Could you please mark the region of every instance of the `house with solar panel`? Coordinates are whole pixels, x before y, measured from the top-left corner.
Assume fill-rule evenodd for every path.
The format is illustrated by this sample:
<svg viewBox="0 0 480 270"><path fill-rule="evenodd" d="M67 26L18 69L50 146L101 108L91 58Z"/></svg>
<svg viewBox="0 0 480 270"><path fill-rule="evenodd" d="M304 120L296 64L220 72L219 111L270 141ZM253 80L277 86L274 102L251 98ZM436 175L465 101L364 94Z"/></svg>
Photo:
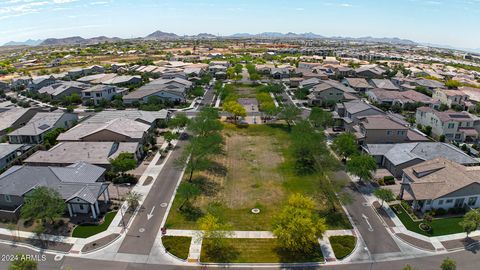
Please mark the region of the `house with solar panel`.
<svg viewBox="0 0 480 270"><path fill-rule="evenodd" d="M60 112L53 112L37 113L28 123L21 127L8 134L9 142L13 144L39 144L43 143L43 139L45 134L52 130L56 128L62 128L67 129L73 126L78 120L78 115L71 113L66 113L62 111Z"/></svg>

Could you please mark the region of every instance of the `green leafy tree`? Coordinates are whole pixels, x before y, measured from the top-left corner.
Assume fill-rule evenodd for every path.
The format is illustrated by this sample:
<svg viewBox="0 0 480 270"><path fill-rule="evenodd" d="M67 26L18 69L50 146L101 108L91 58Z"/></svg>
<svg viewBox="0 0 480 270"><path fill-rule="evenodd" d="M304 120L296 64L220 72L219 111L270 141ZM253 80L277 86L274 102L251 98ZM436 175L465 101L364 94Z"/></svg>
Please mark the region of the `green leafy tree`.
<svg viewBox="0 0 480 270"><path fill-rule="evenodd" d="M171 118L168 123L168 126L172 128L182 128L188 125L189 121L189 119L185 113L179 113L174 116L176 117Z"/></svg>
<svg viewBox="0 0 480 270"><path fill-rule="evenodd" d="M442 270L456 270L456 261L453 260L448 257L445 259L444 259L440 267L441 269Z"/></svg>
<svg viewBox="0 0 480 270"><path fill-rule="evenodd" d="M15 259L11 261L8 269L11 270L34 270L38 269L38 267L37 262L33 260L25 254L21 253L17 253L14 258Z"/></svg>
<svg viewBox="0 0 480 270"><path fill-rule="evenodd" d="M46 133L43 138L44 144L47 148L56 144L58 136L66 130L62 128L56 128Z"/></svg>
<svg viewBox="0 0 480 270"><path fill-rule="evenodd" d="M113 172L118 173L124 174L126 172L135 168L137 164L133 153L120 153L115 159L111 159L110 161L112 168Z"/></svg>
<svg viewBox="0 0 480 270"><path fill-rule="evenodd" d="M132 211L133 211L139 206L142 196L140 193L133 191L129 191L126 195L126 200L128 205L131 210Z"/></svg>
<svg viewBox="0 0 480 270"><path fill-rule="evenodd" d="M445 87L446 86L450 89L457 89L460 85L461 87L461 83L458 81L450 79L451 80L449 80L445 83Z"/></svg>
<svg viewBox="0 0 480 270"><path fill-rule="evenodd" d="M480 210L476 209L474 209L465 214L462 221L460 222L460 226L462 226L462 227L467 234L467 238L471 232L475 231L479 226L480 228Z"/></svg>
<svg viewBox="0 0 480 270"><path fill-rule="evenodd" d="M299 118L301 111L300 109L293 105L286 105L280 113L279 115L279 119L285 120L290 130L293 122Z"/></svg>
<svg viewBox="0 0 480 270"><path fill-rule="evenodd" d="M356 138L354 134L352 133L343 133L339 135L333 140L333 142L332 146L335 151L344 157L347 158L353 155L358 153L358 146L356 142Z"/></svg>
<svg viewBox="0 0 480 270"><path fill-rule="evenodd" d="M27 194L24 199L24 203L21 209L21 214L22 218L27 219L49 219L52 223L64 213L65 209L65 203L63 199L59 193L55 190L50 188L44 187L38 187L32 191Z"/></svg>
<svg viewBox="0 0 480 270"><path fill-rule="evenodd" d="M389 189L383 189L381 188L374 191L374 195L382 201L382 207L385 201L388 202L393 201L395 198L395 196L393 192Z"/></svg>
<svg viewBox="0 0 480 270"><path fill-rule="evenodd" d="M313 127L321 127L325 128L333 125L333 118L332 113L329 112L322 109L323 108L313 107L309 117L310 122L315 126Z"/></svg>
<svg viewBox="0 0 480 270"><path fill-rule="evenodd" d="M356 155L351 158L347 163L347 164L346 168L348 172L360 178L360 181L366 180L370 180L372 177L373 172L376 170L377 166L374 158L369 155L363 154L359 154L361 155Z"/></svg>
<svg viewBox="0 0 480 270"><path fill-rule="evenodd" d="M315 202L310 198L299 194L295 194L289 197L287 204L275 217L273 227L274 227L273 232L277 238L281 247L292 252L299 253L311 253L314 251L318 238L322 236L326 229L326 224L324 219L318 217L315 211Z"/></svg>
<svg viewBox="0 0 480 270"><path fill-rule="evenodd" d="M205 253L209 256L207 257L213 258L217 261L222 262L228 262L232 260L236 254L235 253L235 247L228 242L226 238L231 236L231 232L227 231L231 228L220 222L218 218L211 214L208 214L198 220L198 225L205 243Z"/></svg>
<svg viewBox="0 0 480 270"><path fill-rule="evenodd" d="M167 141L169 145L170 145L172 141L178 139L179 137L180 136L176 133L170 132L172 131L168 131L164 133L163 136L165 140L166 141Z"/></svg>
<svg viewBox="0 0 480 270"><path fill-rule="evenodd" d="M179 208L180 212L186 204L192 199L200 195L201 191L198 186L188 182L184 182L182 183L181 183L177 190L177 195L178 197L183 199L183 201Z"/></svg>
<svg viewBox="0 0 480 270"><path fill-rule="evenodd" d="M223 104L223 109L228 112L234 115L234 119L235 123L237 122L237 118L246 116L246 111L245 109L242 105L235 101L228 101Z"/></svg>
<svg viewBox="0 0 480 270"><path fill-rule="evenodd" d="M238 74L242 73L243 65L239 64L237 64L234 66L234 70L236 74Z"/></svg>

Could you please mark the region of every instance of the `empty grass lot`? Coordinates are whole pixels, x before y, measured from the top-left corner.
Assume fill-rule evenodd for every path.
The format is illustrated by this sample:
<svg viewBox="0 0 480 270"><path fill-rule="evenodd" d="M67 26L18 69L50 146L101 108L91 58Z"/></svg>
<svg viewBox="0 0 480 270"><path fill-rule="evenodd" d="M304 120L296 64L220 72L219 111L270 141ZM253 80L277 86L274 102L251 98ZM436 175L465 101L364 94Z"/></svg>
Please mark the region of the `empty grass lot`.
<svg viewBox="0 0 480 270"><path fill-rule="evenodd" d="M232 247L229 251L228 258L222 261L219 261L214 254L209 254L205 246L209 244L209 239L203 239L200 261L205 263L212 262L250 263L281 263L304 262L319 262L324 260L319 245L314 254L292 254L291 252L283 251L279 248L276 239L250 239L230 238L225 241Z"/></svg>
<svg viewBox="0 0 480 270"><path fill-rule="evenodd" d="M166 250L166 251L179 258L185 260L188 258L190 245L191 243L191 237L173 236L163 236L162 239L162 243Z"/></svg>
<svg viewBox="0 0 480 270"><path fill-rule="evenodd" d="M72 237L83 238L87 238L94 235L102 232L106 230L107 229L114 218L117 212L116 211L114 212L110 212L106 214L104 218L104 222L98 225L82 225L76 226L74 230L73 229Z"/></svg>
<svg viewBox="0 0 480 270"><path fill-rule="evenodd" d="M294 193L299 193L310 196L316 200L320 215L326 217L330 229L352 228L343 212L327 215L325 199L320 194L320 179L324 176L323 172L306 176L297 176L294 171L294 162L288 149L289 134L285 125L253 125L245 128L241 128L227 124L223 133L225 140L225 154L215 158L216 164L212 169L206 172L195 172L193 182L199 185L202 195L192 201L193 209L178 211L182 202L179 198L175 199L166 224L167 228L184 229L197 229L196 220L202 215L209 212L214 214L229 225L234 230L272 230L272 220L282 207L288 196ZM259 208L261 212L257 214L251 214L251 208Z"/></svg>
<svg viewBox="0 0 480 270"><path fill-rule="evenodd" d="M414 222L404 208L400 205L393 205L392 208L397 216L408 230L427 236L438 236L459 233L463 232L463 228L458 223L464 219L461 217L454 217L446 218L434 219L431 224L432 230L429 232L424 231L419 228L421 221Z"/></svg>

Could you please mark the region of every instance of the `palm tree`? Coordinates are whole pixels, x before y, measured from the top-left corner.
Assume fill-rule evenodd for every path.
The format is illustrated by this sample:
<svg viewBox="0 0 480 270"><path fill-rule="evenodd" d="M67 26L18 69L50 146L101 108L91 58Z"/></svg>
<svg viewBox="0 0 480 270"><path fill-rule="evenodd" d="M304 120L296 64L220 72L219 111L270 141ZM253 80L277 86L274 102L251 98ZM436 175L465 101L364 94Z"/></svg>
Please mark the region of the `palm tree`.
<svg viewBox="0 0 480 270"><path fill-rule="evenodd" d="M127 195L126 200L129 207L133 212L137 207L138 207L140 203L140 199L142 198L142 195L137 192L133 191L131 191L127 193Z"/></svg>

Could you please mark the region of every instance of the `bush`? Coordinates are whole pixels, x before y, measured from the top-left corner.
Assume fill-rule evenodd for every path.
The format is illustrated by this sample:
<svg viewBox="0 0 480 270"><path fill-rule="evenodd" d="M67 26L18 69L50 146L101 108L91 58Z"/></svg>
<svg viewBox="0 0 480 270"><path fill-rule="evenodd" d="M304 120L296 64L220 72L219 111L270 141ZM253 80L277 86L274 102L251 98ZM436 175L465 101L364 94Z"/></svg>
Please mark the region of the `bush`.
<svg viewBox="0 0 480 270"><path fill-rule="evenodd" d="M138 181L138 179L134 176L130 174L122 174L112 179L112 182L116 184L118 184L129 183L133 185L137 183Z"/></svg>
<svg viewBox="0 0 480 270"><path fill-rule="evenodd" d="M467 210L463 207L454 207L449 209L448 209L447 213L453 215L457 215L464 214L466 211Z"/></svg>
<svg viewBox="0 0 480 270"><path fill-rule="evenodd" d="M434 213L436 214L434 215L435 217L439 216L443 216L447 214L447 210L443 208L440 208L436 209Z"/></svg>
<svg viewBox="0 0 480 270"><path fill-rule="evenodd" d="M384 179L378 179L378 183L380 186L384 186L385 184L385 183Z"/></svg>
<svg viewBox="0 0 480 270"><path fill-rule="evenodd" d="M383 179L385 184L388 185L394 185L395 183L395 178L392 176L384 176L384 178Z"/></svg>
<svg viewBox="0 0 480 270"><path fill-rule="evenodd" d="M412 213L413 213L413 209L412 208L407 202L403 201L401 201L401 204L402 206L407 212Z"/></svg>

